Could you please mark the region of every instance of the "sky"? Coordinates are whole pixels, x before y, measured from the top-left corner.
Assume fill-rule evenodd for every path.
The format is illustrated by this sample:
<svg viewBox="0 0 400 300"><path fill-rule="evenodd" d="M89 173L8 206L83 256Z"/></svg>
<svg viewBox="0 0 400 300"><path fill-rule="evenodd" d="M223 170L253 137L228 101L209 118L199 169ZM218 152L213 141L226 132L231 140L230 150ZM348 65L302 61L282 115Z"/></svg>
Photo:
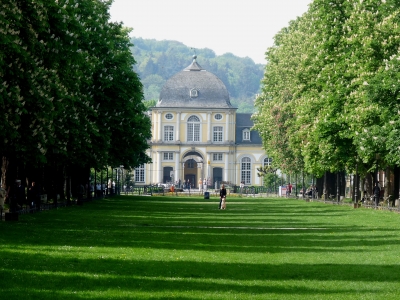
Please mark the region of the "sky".
<svg viewBox="0 0 400 300"><path fill-rule="evenodd" d="M110 9L111 21L123 22L125 26L133 28L132 36L146 39L167 40L172 40L181 42L189 47L197 49L206 48L212 49L218 56L228 52L240 57L251 57L255 63L266 64L265 53L268 47L273 46L273 36L283 28L288 26L290 20L293 20L307 11L312 0L205 0L198 1L189 0L115 0Z"/></svg>

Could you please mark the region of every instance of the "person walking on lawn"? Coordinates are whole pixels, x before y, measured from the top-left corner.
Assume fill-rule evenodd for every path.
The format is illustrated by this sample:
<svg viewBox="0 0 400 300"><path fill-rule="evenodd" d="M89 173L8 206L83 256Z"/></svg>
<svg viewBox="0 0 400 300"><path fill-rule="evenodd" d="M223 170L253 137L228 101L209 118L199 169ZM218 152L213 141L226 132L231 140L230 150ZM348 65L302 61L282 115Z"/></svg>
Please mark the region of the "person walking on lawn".
<svg viewBox="0 0 400 300"><path fill-rule="evenodd" d="M222 199L225 198L226 200L226 195L227 195L225 186L224 185L223 183L220 190L220 198L219 209L223 208L221 207L222 205Z"/></svg>

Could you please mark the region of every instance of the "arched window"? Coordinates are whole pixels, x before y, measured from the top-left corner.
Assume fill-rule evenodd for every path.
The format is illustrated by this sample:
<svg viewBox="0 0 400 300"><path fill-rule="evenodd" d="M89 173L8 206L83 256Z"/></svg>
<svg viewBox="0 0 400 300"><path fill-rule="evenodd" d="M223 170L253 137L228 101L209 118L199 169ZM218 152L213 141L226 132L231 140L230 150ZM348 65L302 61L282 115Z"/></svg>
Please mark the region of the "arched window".
<svg viewBox="0 0 400 300"><path fill-rule="evenodd" d="M145 171L144 164L141 164L140 166L135 169L135 182L145 182Z"/></svg>
<svg viewBox="0 0 400 300"><path fill-rule="evenodd" d="M264 159L263 166L265 167L266 166L270 166L272 163L272 158L267 157L265 158Z"/></svg>
<svg viewBox="0 0 400 300"><path fill-rule="evenodd" d="M251 159L248 157L243 157L241 161L241 182L243 182L246 184L251 184L251 164L252 166Z"/></svg>
<svg viewBox="0 0 400 300"><path fill-rule="evenodd" d="M198 90L196 89L191 89L190 92L190 97L193 98L194 98L198 97Z"/></svg>
<svg viewBox="0 0 400 300"><path fill-rule="evenodd" d="M199 142L200 140L200 119L196 116L192 115L194 116L190 116L187 123L187 141L194 142Z"/></svg>

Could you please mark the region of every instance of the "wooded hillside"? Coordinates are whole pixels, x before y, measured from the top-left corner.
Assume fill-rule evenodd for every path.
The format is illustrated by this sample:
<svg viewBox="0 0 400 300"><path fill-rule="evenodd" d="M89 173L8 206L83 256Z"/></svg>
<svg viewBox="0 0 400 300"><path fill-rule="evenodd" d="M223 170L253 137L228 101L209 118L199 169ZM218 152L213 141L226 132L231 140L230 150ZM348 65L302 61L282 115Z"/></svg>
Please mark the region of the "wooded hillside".
<svg viewBox="0 0 400 300"><path fill-rule="evenodd" d="M152 39L132 38L131 42L135 45L131 49L137 63L134 67L136 71L139 75L143 84L145 100L153 100L158 99L161 89L166 80L189 65L195 50L198 57L197 61L203 68L219 77L223 81L227 88L231 98L231 102L234 106L239 108L237 112L254 112L254 103L255 95L260 92L260 82L263 76L264 66L261 64L255 64L251 58L242 58L229 53L219 56L217 56L213 50L207 48L194 50L180 42L163 40L159 41Z"/></svg>

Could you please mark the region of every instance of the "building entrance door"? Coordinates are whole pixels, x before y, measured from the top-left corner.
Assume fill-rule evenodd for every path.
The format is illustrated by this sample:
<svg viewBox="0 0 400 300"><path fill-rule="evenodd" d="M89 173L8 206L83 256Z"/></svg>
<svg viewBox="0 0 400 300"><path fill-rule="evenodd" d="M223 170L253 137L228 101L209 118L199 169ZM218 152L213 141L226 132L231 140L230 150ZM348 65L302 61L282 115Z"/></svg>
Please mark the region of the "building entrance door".
<svg viewBox="0 0 400 300"><path fill-rule="evenodd" d="M173 169L172 167L164 167L163 174L163 183L170 183L168 182L174 183L172 182L173 178L171 176Z"/></svg>
<svg viewBox="0 0 400 300"><path fill-rule="evenodd" d="M199 153L195 151L191 151L191 152L186 153L183 158L183 180L185 180L186 185L188 181L189 180L192 189L194 188L198 188L198 181L199 179L204 177L203 174L203 158ZM187 188L186 186L184 187Z"/></svg>
<svg viewBox="0 0 400 300"><path fill-rule="evenodd" d="M193 174L186 174L185 176L185 180L186 186L188 182L190 183L190 187L191 189L195 188L196 176Z"/></svg>
<svg viewBox="0 0 400 300"><path fill-rule="evenodd" d="M222 168L216 167L217 168L213 168L213 173L214 187L215 189L219 189L220 188L220 184L222 180Z"/></svg>

